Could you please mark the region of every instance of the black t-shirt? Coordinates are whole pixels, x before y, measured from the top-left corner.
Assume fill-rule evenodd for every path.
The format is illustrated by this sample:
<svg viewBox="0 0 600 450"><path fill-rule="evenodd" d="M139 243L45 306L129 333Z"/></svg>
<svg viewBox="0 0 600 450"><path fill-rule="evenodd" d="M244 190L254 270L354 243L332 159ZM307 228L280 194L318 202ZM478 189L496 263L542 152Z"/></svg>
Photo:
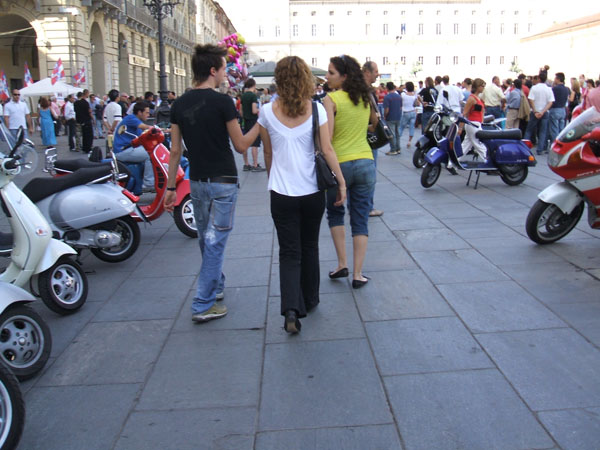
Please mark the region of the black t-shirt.
<svg viewBox="0 0 600 450"><path fill-rule="evenodd" d="M559 108L563 108L566 106L570 93L568 88L563 84L556 84L552 89L555 99L551 109Z"/></svg>
<svg viewBox="0 0 600 450"><path fill-rule="evenodd" d="M91 114L90 116L91 109L88 101L82 98L74 102L74 109L76 116L76 122L82 124L87 123L91 123Z"/></svg>
<svg viewBox="0 0 600 450"><path fill-rule="evenodd" d="M171 124L177 124L181 131L184 142L188 150L188 156L190 164L190 179L196 181L201 178L219 176L238 176L233 153L230 146L226 123L236 119L236 112L233 102L228 95L219 93L211 89L192 89L175 100L171 108Z"/></svg>
<svg viewBox="0 0 600 450"><path fill-rule="evenodd" d="M437 99L437 91L435 88L431 88L425 87L417 94L423 99L424 103L428 103L435 104ZM433 111L433 106L424 106L423 109L425 111Z"/></svg>

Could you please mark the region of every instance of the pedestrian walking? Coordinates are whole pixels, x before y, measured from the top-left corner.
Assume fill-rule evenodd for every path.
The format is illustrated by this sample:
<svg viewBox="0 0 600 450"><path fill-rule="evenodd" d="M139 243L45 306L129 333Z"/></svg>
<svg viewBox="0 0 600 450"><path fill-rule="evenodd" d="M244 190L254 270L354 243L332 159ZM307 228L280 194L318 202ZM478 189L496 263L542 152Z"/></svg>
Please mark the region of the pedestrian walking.
<svg viewBox="0 0 600 450"><path fill-rule="evenodd" d="M406 83L405 90L401 95L402 99L402 115L400 121L397 139L399 147L400 142L404 129L408 126L409 128L409 138L407 144L407 148L411 148L411 143L415 133L416 109L420 104L420 101L418 97L415 93L414 84L410 81ZM446 86L452 91L457 92L460 97L460 92L456 86ZM445 87L443 92L445 92Z"/></svg>
<svg viewBox="0 0 600 450"><path fill-rule="evenodd" d="M215 303L224 298L225 276L222 271L227 240L233 227L235 207L239 185L236 165L230 145L230 138L237 152L243 153L258 136L259 126L255 126L243 136L237 120L235 108L229 96L215 91L226 78L225 48L208 44L196 46L191 61L194 87L173 102L171 109L171 149L168 181L164 204L167 211L173 211L176 198L176 176L182 152L182 139L186 146L189 162L189 173L191 193L202 259L196 292L192 305L192 320L200 323L223 317L227 314L227 307Z"/></svg>
<svg viewBox="0 0 600 450"><path fill-rule="evenodd" d="M39 117L41 132L42 144L47 147L51 147L56 146L56 138L54 120L55 122L55 117L53 116L53 112L50 105L50 102L47 97L41 97L40 100Z"/></svg>
<svg viewBox="0 0 600 450"><path fill-rule="evenodd" d="M385 154L390 155L397 155L401 153L400 142L400 129L399 131L400 120L402 116L402 96L397 92L396 87L392 81L386 83L386 87L389 93L384 98L383 107L384 105L384 117L393 135L393 139L390 143L390 150Z"/></svg>
<svg viewBox="0 0 600 450"><path fill-rule="evenodd" d="M274 75L279 89L279 95L275 102L266 104L261 108L259 116L260 132L263 143L270 195L271 214L277 231L279 248L281 303L281 313L284 317L284 329L290 333L298 333L301 327L299 320L319 304L320 271L319 266L319 230L325 208L325 192L318 189L315 168L315 147L313 137L313 111L311 98L314 92L313 76L308 65L299 57L291 56L282 59L277 64ZM342 206L346 195L345 181L334 151L331 145L325 109L321 104L317 103L319 133L323 154L329 166L336 175L338 184L335 205Z"/></svg>
<svg viewBox="0 0 600 450"><path fill-rule="evenodd" d="M323 101L327 113L331 138L347 187L347 205L349 209L354 251L352 287L356 289L366 285L369 279L361 274L368 243L368 221L371 208L371 196L375 186L376 171L372 152L367 140L367 132L370 123L372 132L378 121L376 111L370 107L369 94L369 86L366 84L359 65L355 59L346 55L331 58L326 77L329 86L332 90ZM348 277L349 273L346 254L344 221L345 209L343 205L336 205L337 193L333 190L327 190L327 217L338 260L338 267L329 274L330 278Z"/></svg>
<svg viewBox="0 0 600 450"><path fill-rule="evenodd" d="M76 119L81 128L82 138L82 151L87 154L91 151L94 136L93 135L93 122L92 110L88 101L89 93L88 89L84 89L80 98L74 104Z"/></svg>
<svg viewBox="0 0 600 450"><path fill-rule="evenodd" d="M80 151L80 143L76 139L76 116L74 108L75 97L72 94L67 96L66 102L64 106L64 112L66 128L68 131L69 151Z"/></svg>
<svg viewBox="0 0 600 450"><path fill-rule="evenodd" d="M34 130L29 108L26 102L21 101L19 90L16 89L12 91L12 98L4 106L4 120L6 128L11 132L12 136L16 139L19 128L23 126L25 139L29 137L28 132L33 135Z"/></svg>
<svg viewBox="0 0 600 450"><path fill-rule="evenodd" d="M252 77L244 83L244 92L241 99L242 109L242 114L244 122L244 133L246 133L257 124L259 108L259 100L256 93L256 82ZM244 164L243 171L250 171L258 172L266 170L258 163L258 149L261 144L261 140L258 136L255 141L251 143L251 152L253 165L250 165L248 158L247 151L243 153Z"/></svg>

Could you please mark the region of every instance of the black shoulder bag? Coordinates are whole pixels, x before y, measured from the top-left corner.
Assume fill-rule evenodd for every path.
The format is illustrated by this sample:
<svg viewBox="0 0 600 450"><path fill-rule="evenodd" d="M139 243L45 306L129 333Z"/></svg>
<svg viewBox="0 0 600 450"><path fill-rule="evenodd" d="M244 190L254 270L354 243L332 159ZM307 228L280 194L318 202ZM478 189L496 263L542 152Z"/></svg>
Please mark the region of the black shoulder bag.
<svg viewBox="0 0 600 450"><path fill-rule="evenodd" d="M312 119L313 137L315 152L315 166L318 189L323 190L329 189L337 186L336 176L329 167L323 155L320 138L319 127L319 121L317 105L315 102L312 102Z"/></svg>
<svg viewBox="0 0 600 450"><path fill-rule="evenodd" d="M378 121L374 132L367 131L367 140L370 146L374 150L380 148L384 146L393 140L393 135L391 131L379 113L377 106L371 94L369 94L370 104L371 108L375 111Z"/></svg>

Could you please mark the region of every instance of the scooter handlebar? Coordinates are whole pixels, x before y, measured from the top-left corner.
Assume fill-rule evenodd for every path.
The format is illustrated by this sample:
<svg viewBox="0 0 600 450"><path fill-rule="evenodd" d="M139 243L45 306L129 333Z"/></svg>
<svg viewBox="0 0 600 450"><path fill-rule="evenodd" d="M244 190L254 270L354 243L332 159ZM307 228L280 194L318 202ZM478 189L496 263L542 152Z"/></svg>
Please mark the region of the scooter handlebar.
<svg viewBox="0 0 600 450"><path fill-rule="evenodd" d="M7 171L13 171L19 167L18 159L20 159L20 157L18 154L16 157L10 158L5 159L2 163L2 167Z"/></svg>

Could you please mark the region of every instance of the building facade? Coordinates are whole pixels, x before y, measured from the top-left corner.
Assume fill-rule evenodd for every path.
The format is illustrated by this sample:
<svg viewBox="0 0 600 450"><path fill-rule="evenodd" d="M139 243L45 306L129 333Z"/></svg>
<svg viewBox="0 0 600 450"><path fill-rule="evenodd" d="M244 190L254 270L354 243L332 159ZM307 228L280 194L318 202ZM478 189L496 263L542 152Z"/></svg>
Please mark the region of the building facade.
<svg viewBox="0 0 600 450"><path fill-rule="evenodd" d="M83 66L87 81L81 85L101 95L114 87L131 95L141 95L148 90L158 92L159 51L156 20L151 16L141 0L0 0L0 38L3 44L0 48L0 69L4 69L10 89L22 87L24 63L28 65L35 81L50 76L58 58L63 62L67 83L73 83L73 77ZM196 29L196 0L183 0L174 10L173 16L164 19L165 53L169 89L181 94L188 85L191 77L190 58L193 46L197 42Z"/></svg>
<svg viewBox="0 0 600 450"><path fill-rule="evenodd" d="M571 13L583 14L586 8L593 10L594 6L578 5L576 12L543 0L503 0L448 0L444 1L422 0L288 0L279 2L256 0L251 8L238 13L233 7L228 13L247 40L252 50L251 57L256 62L274 60L293 54L301 57L313 66L327 69L330 56L348 53L362 62L369 60L376 61L383 79L388 78L400 81L447 73L454 82L468 76L489 79L495 74L503 77L514 76L520 70L533 74L539 67L537 57L534 63L529 50L525 51L521 44L523 39L542 32ZM225 7L230 9L235 0L221 0Z"/></svg>

